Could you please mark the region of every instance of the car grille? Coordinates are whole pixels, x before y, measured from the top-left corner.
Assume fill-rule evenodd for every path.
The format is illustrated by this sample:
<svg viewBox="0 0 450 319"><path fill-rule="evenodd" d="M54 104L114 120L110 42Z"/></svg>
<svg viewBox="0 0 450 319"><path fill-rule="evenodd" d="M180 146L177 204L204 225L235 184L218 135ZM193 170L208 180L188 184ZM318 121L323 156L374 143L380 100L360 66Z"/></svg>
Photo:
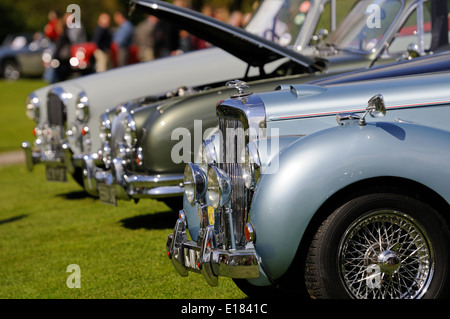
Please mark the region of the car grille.
<svg viewBox="0 0 450 319"><path fill-rule="evenodd" d="M240 120L219 118L219 128L223 135L222 146L223 161L220 163L219 168L226 172L230 179L232 187L231 198L230 197L233 220L233 226L237 245L245 245L244 227L247 216L247 191L245 187L242 172L242 164L237 161L237 150L235 138L227 138L227 133L238 130L244 131L244 125ZM227 143L228 140L233 140L235 143ZM228 223L228 219L224 218L225 223ZM230 150L230 146L235 149ZM227 226L225 229L229 229Z"/></svg>
<svg viewBox="0 0 450 319"><path fill-rule="evenodd" d="M56 94L50 93L48 96L47 112L49 125L54 126L59 126L63 127L65 125L67 118L67 114L66 107L64 103Z"/></svg>

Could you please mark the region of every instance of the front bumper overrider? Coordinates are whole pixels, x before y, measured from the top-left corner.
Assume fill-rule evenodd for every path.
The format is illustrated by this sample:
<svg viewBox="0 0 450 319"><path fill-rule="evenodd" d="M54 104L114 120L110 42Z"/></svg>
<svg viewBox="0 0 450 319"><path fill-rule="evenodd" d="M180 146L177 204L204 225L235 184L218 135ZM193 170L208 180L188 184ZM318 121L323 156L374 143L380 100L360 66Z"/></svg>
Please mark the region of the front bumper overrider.
<svg viewBox="0 0 450 319"><path fill-rule="evenodd" d="M68 173L73 173L74 169L74 165L72 161L72 152L68 144L64 143L61 146L61 152L57 152L53 151L44 152L38 149L33 149L29 142L26 141L21 144L23 150L24 150L27 169L31 172L36 164L43 164L49 167L58 167L65 168L70 172Z"/></svg>
<svg viewBox="0 0 450 319"><path fill-rule="evenodd" d="M98 190L101 188L109 187L109 191L113 193L116 198L125 200L145 198L158 198L178 196L182 196L183 192L183 174L161 174L153 175L137 174L127 171L123 164L121 159L115 159L111 161L110 168L106 169L98 166L100 162L96 154L82 156L82 162L85 190L90 194L98 196L102 196L103 192Z"/></svg>
<svg viewBox="0 0 450 319"><path fill-rule="evenodd" d="M171 260L174 267L181 276L187 276L189 271L203 274L206 281L212 286L218 286L218 277L221 276L239 279L252 279L260 277L260 269L257 255L254 248L227 250L215 247L214 234L214 228L211 224L205 228L203 236L199 236L199 240L196 242L188 240L185 214L182 210L178 219L173 233L169 235L166 244L168 255Z"/></svg>

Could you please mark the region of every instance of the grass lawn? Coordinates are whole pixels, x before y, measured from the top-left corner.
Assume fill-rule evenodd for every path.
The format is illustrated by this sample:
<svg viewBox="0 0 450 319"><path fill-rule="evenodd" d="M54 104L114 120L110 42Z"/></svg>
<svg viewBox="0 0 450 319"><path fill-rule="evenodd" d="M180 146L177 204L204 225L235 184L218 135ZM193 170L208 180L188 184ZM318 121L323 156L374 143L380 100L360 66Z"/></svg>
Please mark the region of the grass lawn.
<svg viewBox="0 0 450 319"><path fill-rule="evenodd" d="M102 203L97 199L87 196L75 182L71 180L66 184L45 182L43 166L37 166L31 174L22 164L0 167L0 271L0 299L45 298L57 299L62 298L148 298L153 299L190 298L246 298L230 279L221 278L219 287L209 287L201 275L191 274L187 277L182 277L177 274L166 254L165 245L167 236L173 229L177 214L169 210L165 204L154 200L142 200L137 205L133 202L119 202L117 208ZM67 280L72 273L67 271L67 267L72 264L80 266L81 280L81 289L68 289Z"/></svg>
<svg viewBox="0 0 450 319"><path fill-rule="evenodd" d="M27 118L25 114L25 102L28 94L35 90L48 84L42 80L30 79L15 81L7 81L0 78L0 131L1 135L0 140L0 152L15 150L20 149L21 143L26 140L31 142L33 139L32 131L34 127L35 122Z"/></svg>
<svg viewBox="0 0 450 319"><path fill-rule="evenodd" d="M87 196L69 176L67 183L53 183L45 181L45 171L42 165L36 166L33 172L28 172L23 164L0 167L0 299L98 299L123 298L176 299L246 298L230 279L220 278L219 287L210 287L200 274L191 274L187 277L182 277L177 274L167 256L165 246L167 236L173 229L177 216L164 204L155 200L142 200L138 203L120 201L116 207L103 204L97 199ZM0 80L0 137L0 152L20 149L22 140L32 141L31 131L34 123L25 116L25 98L31 91L46 84L38 80L24 80L9 82ZM81 288L68 289L67 280L72 273L67 271L67 267L73 264L79 265L81 277Z"/></svg>

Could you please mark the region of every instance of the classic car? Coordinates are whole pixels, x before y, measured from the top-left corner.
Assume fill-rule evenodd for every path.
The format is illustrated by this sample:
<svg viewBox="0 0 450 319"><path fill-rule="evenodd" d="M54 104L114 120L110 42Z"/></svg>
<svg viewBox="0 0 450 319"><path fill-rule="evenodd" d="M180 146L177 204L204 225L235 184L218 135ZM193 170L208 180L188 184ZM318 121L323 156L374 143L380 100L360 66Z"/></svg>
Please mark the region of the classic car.
<svg viewBox="0 0 450 319"><path fill-rule="evenodd" d="M144 198L159 198L177 211L182 205L184 163L192 160L192 149L183 153L183 159L174 161L173 153L183 151L175 149L186 136L199 132L201 136L207 129L217 128L219 124L213 106L219 100L230 95L231 89L223 86L164 101L153 102L146 99L139 101L132 101L113 109L102 115L101 128L102 147L99 151L88 156L84 156L83 163L85 180L84 185L87 192L93 195L99 195L101 200L116 205L116 199L137 200ZM260 92L271 90L278 85L304 83L318 78L329 77L328 81L356 81L366 78L375 78L406 74L413 74L446 70L449 66L447 56L437 54L429 59L423 58L418 61L401 62L384 69L376 67L371 71L332 77L334 67L342 71L341 63L329 65L326 74L317 72L312 76L298 74L249 82L252 92ZM190 144L199 146L203 137L195 139L190 138ZM416 7L412 5L410 13L415 11ZM265 55L255 55L254 58L263 57ZM341 25L346 25L346 17ZM205 28L205 33L212 30ZM361 9L356 5L356 11ZM355 18L351 12L350 17Z"/></svg>
<svg viewBox="0 0 450 319"><path fill-rule="evenodd" d="M209 40L215 47L137 64L62 82L39 89L30 94L26 103L27 115L36 122L34 143L24 142L22 146L26 155L28 167L31 171L35 164L42 163L46 165L47 180L64 181L68 172L83 186L81 162L83 156L96 151L101 145L99 137L98 121L102 113L108 108L112 108L121 103L147 96L166 97L166 92L177 91L177 87L208 85L225 82L230 79L274 76L273 71L282 61L278 58L287 54L300 69L312 72L316 69L313 62L284 47L272 45L274 43L252 34L269 34L265 31L282 24L290 29L293 33L286 32L283 39L291 38L293 43L283 40L284 45L306 46L320 20L321 25L328 19L336 22L337 8L335 0L325 0L315 1L304 18L308 23L299 26L297 22L284 19L279 22L278 17L285 17L289 9L299 7L303 0L266 0L261 3L261 10L257 10L246 28L247 32L198 13L159 1L141 1L133 0L134 5L164 19L166 9L180 14L181 18L174 19L170 16L172 22L178 22L185 27L197 21L202 21L201 29L215 28L224 32L211 32ZM262 70L262 64L268 64L267 70ZM332 10L323 10L332 4ZM325 18L321 13L326 12Z"/></svg>
<svg viewBox="0 0 450 319"><path fill-rule="evenodd" d="M450 82L450 74L446 72L325 85L310 84L282 86L271 92L256 94L242 92L216 105L221 129L204 144L200 161L186 164L184 175L184 207L167 242L168 253L176 272L185 277L190 272L201 273L210 285L217 285L219 276L231 277L247 295L256 296L271 293L305 294L315 298L442 298L449 288L449 217L450 194L446 185L450 153L444 145L450 141L446 114L450 109L450 96L447 89Z"/></svg>
<svg viewBox="0 0 450 319"><path fill-rule="evenodd" d="M31 34L16 34L7 36L4 40L0 48L0 66L1 76L6 79L15 80L22 76L40 76L43 74L44 70L41 59L42 53L49 45L49 41L40 33Z"/></svg>
<svg viewBox="0 0 450 319"><path fill-rule="evenodd" d="M422 1L410 0L388 0L378 1L364 0L356 3L350 12L331 36L317 45L313 54L327 59L334 68L342 67L345 71L350 65L358 65L362 68L367 68L371 66L397 60L405 56L409 58L445 49L448 45L449 24L447 0Z"/></svg>

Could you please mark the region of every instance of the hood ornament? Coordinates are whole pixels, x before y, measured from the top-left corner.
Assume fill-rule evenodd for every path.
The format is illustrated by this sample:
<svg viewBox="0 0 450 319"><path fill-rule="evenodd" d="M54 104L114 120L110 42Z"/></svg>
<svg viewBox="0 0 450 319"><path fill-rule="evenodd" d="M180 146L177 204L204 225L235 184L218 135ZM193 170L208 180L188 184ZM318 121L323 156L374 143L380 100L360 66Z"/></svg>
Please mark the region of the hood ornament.
<svg viewBox="0 0 450 319"><path fill-rule="evenodd" d="M244 92L244 89L249 88L249 87L246 82L239 80L231 80L233 81L228 81L226 84L226 86L230 88L234 88L238 90L238 93L231 96L231 98L237 98L247 96L253 94L252 92Z"/></svg>

